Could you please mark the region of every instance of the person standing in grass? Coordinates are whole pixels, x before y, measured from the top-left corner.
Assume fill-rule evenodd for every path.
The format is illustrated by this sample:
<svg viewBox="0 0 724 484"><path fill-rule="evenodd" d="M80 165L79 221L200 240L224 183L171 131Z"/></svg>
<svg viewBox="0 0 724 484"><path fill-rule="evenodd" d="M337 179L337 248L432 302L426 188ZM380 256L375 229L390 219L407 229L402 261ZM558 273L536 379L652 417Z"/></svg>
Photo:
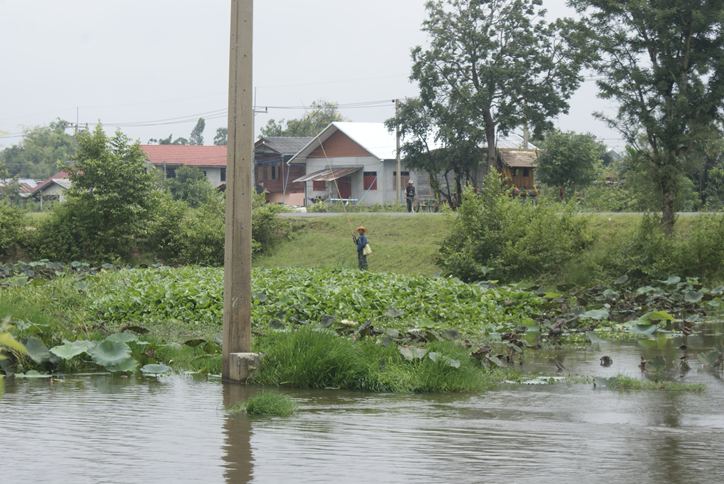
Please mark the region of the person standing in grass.
<svg viewBox="0 0 724 484"><path fill-rule="evenodd" d="M416 193L416 192L413 180L409 180L405 191L407 208L408 213L413 211L413 205Z"/></svg>
<svg viewBox="0 0 724 484"><path fill-rule="evenodd" d="M357 249L358 261L358 265L360 270L368 270L367 256L365 253L365 248L368 244L368 240L366 236L366 228L363 226L359 226L356 230L357 234L352 237Z"/></svg>

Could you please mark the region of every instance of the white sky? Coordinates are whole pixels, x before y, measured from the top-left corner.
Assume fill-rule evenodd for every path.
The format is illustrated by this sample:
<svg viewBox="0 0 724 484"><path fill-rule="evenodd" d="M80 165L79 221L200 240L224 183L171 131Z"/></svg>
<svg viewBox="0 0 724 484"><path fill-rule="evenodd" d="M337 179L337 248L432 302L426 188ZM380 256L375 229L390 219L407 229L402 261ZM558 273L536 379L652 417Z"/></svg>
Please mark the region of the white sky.
<svg viewBox="0 0 724 484"><path fill-rule="evenodd" d="M227 101L230 0L0 0L0 137L0 148L18 142L23 128L46 124L59 116L75 123L77 106L81 123L95 124L99 119L109 128L121 127L126 133L145 142L151 137L188 136L199 114L208 112L205 142L210 145L217 127L226 125L225 109ZM425 14L423 0L255 0L255 80L258 106L308 106L313 100L324 99L344 104L385 100L417 95L417 87L409 82L411 47L425 42L425 35L419 30ZM587 81L571 101L571 112L555 122L562 129L593 133L615 148L622 146L619 135L591 116L593 111L613 111L611 103L597 99L595 83ZM341 108L343 115L351 121L383 121L393 114L392 102L373 108ZM270 109L269 114L256 115L257 128L271 118L296 118L304 112L299 109ZM562 0L544 0L551 17L573 14ZM176 118L187 119L181 123L135 127L129 125Z"/></svg>

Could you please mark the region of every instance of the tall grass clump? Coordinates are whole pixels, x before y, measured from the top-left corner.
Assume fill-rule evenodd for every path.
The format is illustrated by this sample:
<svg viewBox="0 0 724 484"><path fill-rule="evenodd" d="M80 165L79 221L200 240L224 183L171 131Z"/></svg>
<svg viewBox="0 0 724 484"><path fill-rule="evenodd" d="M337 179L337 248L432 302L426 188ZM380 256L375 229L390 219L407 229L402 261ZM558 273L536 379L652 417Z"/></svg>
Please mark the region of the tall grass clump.
<svg viewBox="0 0 724 484"><path fill-rule="evenodd" d="M654 381L638 379L623 375L618 375L607 380L607 387L613 390L622 391L641 391L652 390L682 392L703 392L706 388L704 384L685 383L669 381Z"/></svg>
<svg viewBox="0 0 724 484"><path fill-rule="evenodd" d="M273 334L264 340L261 349L264 355L261 371L255 379L256 383L289 385L301 388L343 388L353 390L372 390L369 365L365 360L363 352L351 340L340 337L330 331L310 328L303 328L294 332Z"/></svg>
<svg viewBox="0 0 724 484"><path fill-rule="evenodd" d="M244 402L234 406L228 410L232 413L236 413L245 412L248 416L255 417L287 417L293 415L296 410L296 406L293 400L289 397L280 393L268 392L264 392L253 396Z"/></svg>
<svg viewBox="0 0 724 484"><path fill-rule="evenodd" d="M296 331L278 333L264 338L259 349L264 352L260 372L254 379L254 383L294 386L304 388L334 388L363 391L414 392L424 393L481 391L491 387L499 376L482 369L471 359L466 349L451 342L436 342L423 349L413 358L405 358L397 345L384 346L369 340L356 341L336 335L330 331L305 327Z"/></svg>

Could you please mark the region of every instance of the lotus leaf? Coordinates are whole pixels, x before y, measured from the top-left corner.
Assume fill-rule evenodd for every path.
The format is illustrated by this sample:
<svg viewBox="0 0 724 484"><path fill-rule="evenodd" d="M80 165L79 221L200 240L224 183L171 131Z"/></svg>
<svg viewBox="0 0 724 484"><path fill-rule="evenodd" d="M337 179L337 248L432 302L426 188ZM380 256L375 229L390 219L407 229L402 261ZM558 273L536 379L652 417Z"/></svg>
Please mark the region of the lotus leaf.
<svg viewBox="0 0 724 484"><path fill-rule="evenodd" d="M105 367L108 371L113 372L131 372L136 370L138 363L135 359L129 357L116 364L110 365L106 365Z"/></svg>
<svg viewBox="0 0 724 484"><path fill-rule="evenodd" d="M43 341L36 337L29 337L25 343L25 347L27 351L27 355L37 364L41 364L49 360L51 356L50 352L46 346Z"/></svg>
<svg viewBox="0 0 724 484"><path fill-rule="evenodd" d="M675 285L681 282L681 277L677 276L671 276L664 280L660 281L664 284L669 285Z"/></svg>
<svg viewBox="0 0 724 484"><path fill-rule="evenodd" d="M85 340L78 340L80 341L66 342L62 345L56 346L50 349L50 353L64 360L69 360L79 355L88 351L96 345L96 343Z"/></svg>
<svg viewBox="0 0 724 484"><path fill-rule="evenodd" d="M674 316L669 313L665 311L653 311L648 313L647 313L639 318L641 322L642 321L648 323L652 321L674 321Z"/></svg>
<svg viewBox="0 0 724 484"><path fill-rule="evenodd" d="M52 375L50 374L41 373L35 370L31 370L27 372L19 374L14 374L15 378L24 379L47 379L52 378Z"/></svg>
<svg viewBox="0 0 724 484"><path fill-rule="evenodd" d="M602 308L603 309L590 310L583 313L579 315L579 318L586 320L586 319L595 320L599 321L608 319L609 315L608 309Z"/></svg>
<svg viewBox="0 0 724 484"><path fill-rule="evenodd" d="M136 334L129 332L121 332L123 333L118 333L111 335L106 338L107 341L111 341L115 342L124 343L136 342L138 340L138 336Z"/></svg>
<svg viewBox="0 0 724 484"><path fill-rule="evenodd" d="M408 346L400 346L399 351L404 358L408 361L412 361L421 359L425 357L428 351L427 349Z"/></svg>
<svg viewBox="0 0 724 484"><path fill-rule="evenodd" d="M690 290L685 292L684 297L685 301L692 304L700 302L703 298L703 293L699 291Z"/></svg>
<svg viewBox="0 0 724 484"><path fill-rule="evenodd" d="M162 375L171 372L171 368L169 366L162 364L148 364L141 367L141 372L146 375L155 376Z"/></svg>
<svg viewBox="0 0 724 484"><path fill-rule="evenodd" d="M442 354L435 352L429 352L427 356L431 361L436 362L441 362L453 368L460 368L461 364L460 360L453 359Z"/></svg>
<svg viewBox="0 0 724 484"><path fill-rule="evenodd" d="M113 371L110 367L124 363L131 355L130 347L126 343L105 339L87 352L92 357L94 362L99 365L107 368L108 370Z"/></svg>

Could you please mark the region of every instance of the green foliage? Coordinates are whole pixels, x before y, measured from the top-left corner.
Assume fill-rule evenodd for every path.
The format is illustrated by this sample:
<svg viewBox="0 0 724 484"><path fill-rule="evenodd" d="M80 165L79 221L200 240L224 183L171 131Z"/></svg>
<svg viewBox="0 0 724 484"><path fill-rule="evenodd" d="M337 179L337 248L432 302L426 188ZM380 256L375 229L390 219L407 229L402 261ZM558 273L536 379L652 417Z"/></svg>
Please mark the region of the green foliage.
<svg viewBox="0 0 724 484"><path fill-rule="evenodd" d="M166 184L171 194L175 200L185 201L190 206L194 208L198 207L206 202L216 194L216 190L209 182L201 169L189 166L182 166L176 170L176 176L166 180Z"/></svg>
<svg viewBox="0 0 724 484"><path fill-rule="evenodd" d="M296 410L296 405L290 397L279 393L271 392L263 392L251 397L246 401L229 409L230 413L238 413L242 411L251 417L287 417L293 415Z"/></svg>
<svg viewBox="0 0 724 484"><path fill-rule="evenodd" d="M543 183L556 187L577 188L582 188L590 184L595 179L597 166L601 161L607 148L592 135L569 132L563 132L555 130L546 135L539 154L537 175Z"/></svg>
<svg viewBox="0 0 724 484"><path fill-rule="evenodd" d="M51 217L40 226L37 232L35 249L40 256L57 260L112 260L116 258L128 258L138 246L138 241L146 231L156 190L152 175L146 172L145 157L138 144L130 144L127 137L120 133L111 138L107 138L100 125L92 132L80 132L77 138L79 146L75 164L68 168L73 185L69 191L66 203L57 206Z"/></svg>
<svg viewBox="0 0 724 484"><path fill-rule="evenodd" d="M616 117L605 119L622 133L638 155L635 160L654 184L661 204L662 222L670 236L673 230L675 203L680 177L687 172L688 156L696 152L703 136L721 122L724 93L720 73L724 51L724 38L721 34L722 2L717 0L706 0L697 2L659 1L614 2L595 0L571 0L571 4L583 15L589 39L598 53L594 66L603 77L598 83L601 97L615 101L619 107Z"/></svg>
<svg viewBox="0 0 724 484"><path fill-rule="evenodd" d="M200 117L197 122L191 133L189 140L189 144L194 145L203 145L204 143L203 133L205 129L206 124L204 118Z"/></svg>
<svg viewBox="0 0 724 484"><path fill-rule="evenodd" d="M260 129L261 136L266 137L286 136L295 137L316 136L332 122L343 121L343 118L339 112L337 103L320 100L312 103L310 111L305 114L302 118L287 121L283 120L277 121L273 119L269 120L265 126Z"/></svg>
<svg viewBox="0 0 724 484"><path fill-rule="evenodd" d="M23 230L23 215L19 210L0 200L0 259L4 258L12 254L19 244Z"/></svg>
<svg viewBox="0 0 724 484"><path fill-rule="evenodd" d="M461 392L482 390L492 383L486 372L475 366L466 350L450 342L430 345L429 349L421 352L425 356L411 360L404 358L396 346L381 346L368 341L355 341L339 336L328 330L309 328L302 328L292 332L276 333L265 338L261 346L264 356L259 374L254 377L254 382L268 384L283 384L304 388L337 388L366 391L421 392Z"/></svg>
<svg viewBox="0 0 724 484"><path fill-rule="evenodd" d="M412 51L413 65L411 78L419 83L421 103L430 119L439 140L449 147L467 146L467 151L479 146L487 146L487 164L492 167L497 164L496 135L530 123L538 133L550 125L550 119L568 109L568 100L580 84L579 73L583 59L573 21L566 19L550 23L545 20L541 0L480 1L476 0L434 0L426 3L427 17L422 28L430 37L429 48L417 47Z"/></svg>
<svg viewBox="0 0 724 484"><path fill-rule="evenodd" d="M45 179L56 172L59 164L63 164L74 159L77 146L76 139L65 131L71 126L68 122L58 119L47 126L32 128L25 131L23 141L19 144L0 151L0 163L4 162L10 175L25 178Z"/></svg>
<svg viewBox="0 0 724 484"><path fill-rule="evenodd" d="M486 178L482 195L467 191L451 234L442 244L439 262L445 272L467 281L494 279L513 280L517 278L556 274L567 261L576 258L592 242L585 228L585 221L575 217L571 207L560 206L542 201L537 204L525 203L506 194L501 177L495 172L491 172Z"/></svg>
<svg viewBox="0 0 724 484"><path fill-rule="evenodd" d="M697 384L666 381L656 381L644 380L623 375L618 375L606 380L607 387L613 390L624 391L658 390L659 391L686 392L703 392L707 388L702 384Z"/></svg>
<svg viewBox="0 0 724 484"><path fill-rule="evenodd" d="M221 128L217 128L217 131L213 141L215 146L216 145L218 146L223 145L227 145L228 143L228 128L219 127Z"/></svg>

